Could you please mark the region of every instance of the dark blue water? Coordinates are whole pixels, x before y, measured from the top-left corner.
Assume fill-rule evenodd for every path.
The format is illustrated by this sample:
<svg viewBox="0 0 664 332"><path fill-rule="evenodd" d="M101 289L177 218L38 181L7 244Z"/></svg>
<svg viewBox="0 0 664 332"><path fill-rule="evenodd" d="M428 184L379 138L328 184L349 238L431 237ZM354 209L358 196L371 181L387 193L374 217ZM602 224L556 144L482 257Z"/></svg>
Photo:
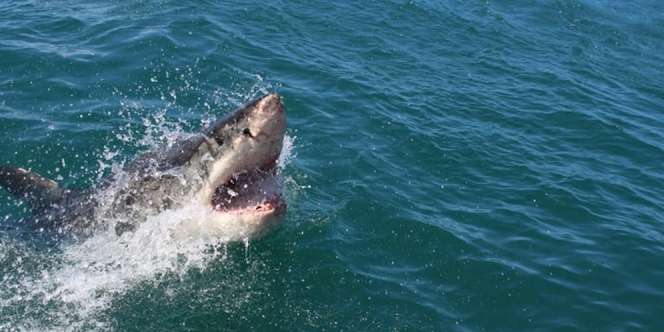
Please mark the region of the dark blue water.
<svg viewBox="0 0 664 332"><path fill-rule="evenodd" d="M27 214L5 192L0 194L0 285L0 330L144 330L557 331L664 331L664 4L660 1L387 1L341 2L265 1L261 3L197 1L98 2L92 1L9 1L0 2L0 163L25 166L73 187L87 187L139 152L158 146L162 139L197 130L203 120L224 114L239 104L270 90L280 92L289 115L289 145L283 170L290 211L281 227L264 238L244 243L178 243L167 236L162 227L178 213L158 216L134 236L121 240L106 233L60 244L20 227Z"/></svg>

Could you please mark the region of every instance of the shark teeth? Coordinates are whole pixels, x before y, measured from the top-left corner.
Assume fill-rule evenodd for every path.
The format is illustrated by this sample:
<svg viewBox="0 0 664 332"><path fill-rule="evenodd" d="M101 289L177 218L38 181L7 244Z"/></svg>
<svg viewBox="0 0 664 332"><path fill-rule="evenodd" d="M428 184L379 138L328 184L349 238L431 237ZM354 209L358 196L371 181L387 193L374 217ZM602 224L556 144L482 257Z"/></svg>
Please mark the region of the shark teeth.
<svg viewBox="0 0 664 332"><path fill-rule="evenodd" d="M281 187L278 175L274 169L267 172L255 169L254 170L236 174L225 183L216 189L214 195L212 196L211 203L215 210L219 212L244 211L248 210L259 211L264 211L273 210L282 203L280 192Z"/></svg>

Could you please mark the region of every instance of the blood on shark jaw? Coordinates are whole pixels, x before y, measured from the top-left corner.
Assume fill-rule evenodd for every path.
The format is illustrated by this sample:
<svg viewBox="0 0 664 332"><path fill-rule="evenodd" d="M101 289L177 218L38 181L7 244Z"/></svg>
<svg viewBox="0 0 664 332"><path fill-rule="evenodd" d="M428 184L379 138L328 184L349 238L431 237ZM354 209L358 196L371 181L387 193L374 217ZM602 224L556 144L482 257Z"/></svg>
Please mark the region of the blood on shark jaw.
<svg viewBox="0 0 664 332"><path fill-rule="evenodd" d="M209 198L209 203L212 209L216 214L241 215L245 218L254 220L252 222L257 224L264 223L266 219L282 217L286 210L286 204L281 193L282 192L283 182L277 166L277 154L261 166L256 166L234 173L222 184L217 187Z"/></svg>
<svg viewBox="0 0 664 332"><path fill-rule="evenodd" d="M234 175L225 183L217 188L211 198L211 204L214 210L223 213L241 213L268 212L272 210L283 209L285 204L281 196L281 182L275 168L268 170L255 169Z"/></svg>

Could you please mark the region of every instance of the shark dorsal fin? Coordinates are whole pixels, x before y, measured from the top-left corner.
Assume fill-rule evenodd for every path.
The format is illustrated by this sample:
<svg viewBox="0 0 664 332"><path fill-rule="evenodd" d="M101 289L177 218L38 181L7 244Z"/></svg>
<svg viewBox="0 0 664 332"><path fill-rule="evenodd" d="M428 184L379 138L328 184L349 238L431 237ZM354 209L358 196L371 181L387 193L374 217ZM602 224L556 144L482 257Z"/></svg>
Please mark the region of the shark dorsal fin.
<svg viewBox="0 0 664 332"><path fill-rule="evenodd" d="M34 209L46 207L60 202L64 196L65 191L59 187L58 183L42 176L36 173L26 169L8 166L0 166L0 186L4 187L9 192L16 197L28 201Z"/></svg>

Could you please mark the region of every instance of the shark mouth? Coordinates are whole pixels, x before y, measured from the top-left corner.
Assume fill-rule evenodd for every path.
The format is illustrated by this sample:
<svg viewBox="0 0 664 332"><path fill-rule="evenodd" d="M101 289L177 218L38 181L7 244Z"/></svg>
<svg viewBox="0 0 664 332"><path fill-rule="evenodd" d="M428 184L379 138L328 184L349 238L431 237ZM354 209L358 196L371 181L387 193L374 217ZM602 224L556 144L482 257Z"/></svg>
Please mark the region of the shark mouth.
<svg viewBox="0 0 664 332"><path fill-rule="evenodd" d="M227 213L246 214L278 214L284 212L286 205L281 194L281 180L276 171L276 167L272 167L267 170L257 168L232 175L228 181L217 188L212 196L211 203L215 211Z"/></svg>

